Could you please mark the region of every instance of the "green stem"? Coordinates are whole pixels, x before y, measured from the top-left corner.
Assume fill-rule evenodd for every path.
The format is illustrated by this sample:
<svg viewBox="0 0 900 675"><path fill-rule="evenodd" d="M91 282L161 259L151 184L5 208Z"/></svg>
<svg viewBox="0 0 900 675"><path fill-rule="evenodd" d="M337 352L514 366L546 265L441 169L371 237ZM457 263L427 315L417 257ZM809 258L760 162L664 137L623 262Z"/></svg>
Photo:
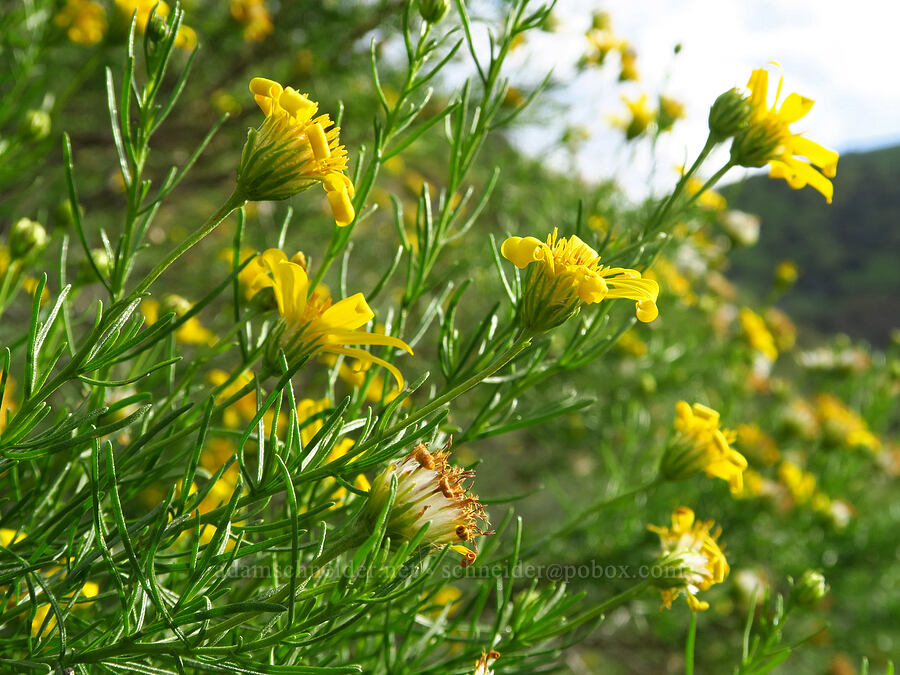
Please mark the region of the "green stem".
<svg viewBox="0 0 900 675"><path fill-rule="evenodd" d="M514 344L495 361L491 365L454 387L425 406L388 428L381 436L386 437L393 435L414 424L441 407L448 402L456 398L499 370L508 363L531 344L531 335L525 335L518 338Z"/></svg>
<svg viewBox="0 0 900 675"><path fill-rule="evenodd" d="M693 675L694 665L694 651L696 632L696 625L697 623L696 612L691 611L691 616L688 634L685 649L685 675Z"/></svg>
<svg viewBox="0 0 900 675"><path fill-rule="evenodd" d="M682 175L671 195L667 199L663 201L649 221L644 233L645 237L661 228L665 221L666 217L674 204L683 191L688 181L699 168L706 159L717 144L710 135L700 153L687 172ZM697 194L703 193L701 189Z"/></svg>
<svg viewBox="0 0 900 675"><path fill-rule="evenodd" d="M648 588L652 585L653 580L648 578L641 581L627 590L600 604L584 613L580 616L563 623L562 625L553 631L542 635L542 639L547 639L563 633L571 632L581 625L601 617L604 614L614 609L644 592Z"/></svg>
<svg viewBox="0 0 900 675"><path fill-rule="evenodd" d="M207 221L174 249L155 267L144 278L130 295L130 299L135 299L145 292L160 275L172 264L185 253L209 234L234 210L244 205L247 201L240 193L237 187L217 212L210 217Z"/></svg>

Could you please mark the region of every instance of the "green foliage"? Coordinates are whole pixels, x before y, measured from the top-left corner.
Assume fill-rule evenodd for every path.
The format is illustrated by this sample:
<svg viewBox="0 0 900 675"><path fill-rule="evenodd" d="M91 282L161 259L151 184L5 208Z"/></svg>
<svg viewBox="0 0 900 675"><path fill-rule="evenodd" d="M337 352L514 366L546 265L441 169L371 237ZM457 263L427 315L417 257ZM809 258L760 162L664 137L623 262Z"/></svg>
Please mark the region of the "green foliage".
<svg viewBox="0 0 900 675"><path fill-rule="evenodd" d="M760 306L781 355L767 364L737 317L739 303L757 304L728 286L721 275L732 252L718 234L718 218L688 186L694 174L724 175L705 166L712 139L668 196L633 206L612 183L589 186L522 157L504 135L554 82L550 76L516 99L510 52L536 31L552 29L552 7L523 0L477 6L458 0L440 23L421 20L418 2L280 3L263 43L218 2L156 10L165 23L105 5L108 27L96 45L70 44L55 1L35 0L0 19L0 54L14 66L0 99L1 147L2 218L11 224L25 217L48 224L49 241L13 251L10 233L0 275L0 537L0 670L11 672L469 673L484 652L480 674L558 672L572 653L597 672L661 672L668 663L691 672L763 673L785 667L819 671L835 653L863 654L888 670L897 612L896 510L887 508L896 480L896 401L900 354L872 352L833 340L814 359L791 351L789 326ZM317 189L274 203L246 204L234 182L247 127L261 124L246 87L255 75L295 84L335 117L350 153L355 220L337 228ZM522 326L520 306L527 278L500 253L507 235L543 237L555 227L586 242L609 265L655 275L661 287L659 320L637 325L633 298L578 305L564 325L538 335ZM274 247L300 255L314 300L325 282L336 304L361 290L374 316L366 333L404 340L416 353L407 357L375 340L362 358L286 347L282 336L308 329L277 310L283 295L248 284L265 272L257 252ZM666 484L657 474L678 400L701 401L721 411L723 428L755 422L772 446L741 430L736 444L758 476L739 497L703 474ZM659 589L681 588L690 559L666 565L647 523L665 524L677 506L722 525L720 541L733 572L724 583L698 591L710 611L689 615L683 599L661 612ZM412 460L438 477L428 495L454 504L473 480L491 523L454 541L437 539L442 510L424 510L396 467ZM821 605L798 601L782 580L820 568L832 589ZM811 495L790 481L782 460L790 460L815 479ZM408 383L396 392L377 358L400 368ZM790 412L807 399L815 407L807 429ZM188 25L198 32L201 50L186 52L180 45ZM422 526L406 535L388 526L397 515ZM477 560L462 558L447 542L478 548ZM44 92L50 127L31 113ZM451 469L437 450L452 445ZM29 106L10 106L7 89Z"/></svg>

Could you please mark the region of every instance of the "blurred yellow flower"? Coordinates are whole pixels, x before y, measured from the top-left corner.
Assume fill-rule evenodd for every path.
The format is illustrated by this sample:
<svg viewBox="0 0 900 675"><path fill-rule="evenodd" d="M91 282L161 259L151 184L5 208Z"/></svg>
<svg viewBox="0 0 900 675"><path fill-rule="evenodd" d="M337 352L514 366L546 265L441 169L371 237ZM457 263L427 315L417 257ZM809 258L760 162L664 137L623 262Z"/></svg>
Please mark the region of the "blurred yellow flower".
<svg viewBox="0 0 900 675"><path fill-rule="evenodd" d="M779 479L787 488L795 502L799 504L803 504L810 500L816 490L816 478L810 473L806 472L799 466L793 462L785 460L778 466L778 475Z"/></svg>
<svg viewBox="0 0 900 675"><path fill-rule="evenodd" d="M673 98L663 95L659 95L659 110L657 116L657 126L660 132L666 132L674 126L675 122L685 117L685 107L683 103Z"/></svg>
<svg viewBox="0 0 900 675"><path fill-rule="evenodd" d="M267 7L265 0L231 0L230 9L232 17L244 26L243 33L244 40L250 42L260 42L273 31L272 17Z"/></svg>
<svg viewBox="0 0 900 675"><path fill-rule="evenodd" d="M723 211L727 206L727 201L721 194L711 189L707 189L700 194L696 201L699 206L714 211ZM693 176L686 181L685 188L689 195L695 195L702 189L705 182Z"/></svg>
<svg viewBox="0 0 900 675"><path fill-rule="evenodd" d="M624 298L636 301L636 317L643 322L651 322L659 315L656 303L660 287L656 281L642 277L640 272L630 269L600 266L600 259L596 251L574 234L568 238L558 236L558 229L554 228L545 243L533 237L509 237L501 245L501 254L521 270L536 262L528 277L520 308L522 321L527 328L543 331L559 325L569 318L584 304L594 304L606 299Z"/></svg>
<svg viewBox="0 0 900 675"><path fill-rule="evenodd" d="M16 388L16 382L12 375L7 375L6 387L0 405L0 433L4 430L8 422L8 417L11 417L16 411L18 406L14 399Z"/></svg>
<svg viewBox="0 0 900 675"><path fill-rule="evenodd" d="M845 444L850 447L861 447L873 451L881 449L881 441L875 434L870 431L864 419L836 397L829 394L821 394L815 399L816 413L826 441Z"/></svg>
<svg viewBox="0 0 900 675"><path fill-rule="evenodd" d="M158 322L160 310L167 312L174 311L177 317L181 317L191 309L192 305L183 297L173 294L167 294L163 299L162 303L151 298L144 299L141 303L140 309L148 326ZM178 341L184 344L201 345L201 344L212 345L217 341L214 333L203 326L198 317L194 316L183 323L175 332L175 336Z"/></svg>
<svg viewBox="0 0 900 675"><path fill-rule="evenodd" d="M753 70L748 85L752 112L750 124L736 136L732 149L732 158L741 166L758 166L769 165L771 178L784 178L791 188L800 189L808 184L825 196L827 202L832 203L833 185L829 179L835 176L839 156L837 152L826 148L789 129L790 125L804 117L815 103L812 99L791 92L778 107L783 81L783 73L779 78L774 101L770 107L768 103L769 74L766 68Z"/></svg>
<svg viewBox="0 0 900 675"><path fill-rule="evenodd" d="M399 388L403 389L403 376L394 365L364 350L349 345L383 345L402 349L412 354L412 349L398 338L358 330L375 316L361 292L333 304L329 292L321 286L310 293L310 282L305 269L301 265L288 261L284 253L272 248L261 256L268 273L263 277L258 277L254 283L258 291L268 286L273 289L279 312L285 323L285 328L280 337L280 343L286 350L299 356L316 354L321 352L345 356L384 367L394 376Z"/></svg>
<svg viewBox="0 0 900 675"><path fill-rule="evenodd" d="M644 93L634 100L623 95L621 99L628 109L631 118L616 122L616 126L621 126L625 132L626 140L633 140L645 132L650 124L654 119L656 115L655 111L648 106L647 96Z"/></svg>
<svg viewBox="0 0 900 675"><path fill-rule="evenodd" d="M776 283L780 286L786 287L794 284L798 278L798 269L796 263L790 260L784 260L777 265L774 274Z"/></svg>
<svg viewBox="0 0 900 675"><path fill-rule="evenodd" d="M623 44L620 51L621 69L619 77L619 82L630 81L636 81L640 78L637 68L637 54L635 50Z"/></svg>
<svg viewBox="0 0 900 675"><path fill-rule="evenodd" d="M754 459L768 465L774 465L780 458L780 453L774 438L765 432L756 423L742 424L738 425L736 429L737 439L743 451Z"/></svg>
<svg viewBox="0 0 900 675"><path fill-rule="evenodd" d="M318 104L290 87L285 88L277 82L257 77L250 81L250 90L266 118L260 128L251 130L243 151L238 172L238 187L249 201L286 199L318 183L324 187L328 201L338 226L348 226L355 217L355 211L350 198L355 194L353 184L343 172L347 166L347 153L345 147L340 145L339 132L327 114L316 116Z"/></svg>
<svg viewBox="0 0 900 675"><path fill-rule="evenodd" d="M662 549L660 563L670 570L678 570L678 576L665 575L660 581L669 587L661 588L662 601L665 607L670 609L672 603L681 593L685 594L689 608L693 611L702 611L709 608L708 602L698 600L696 594L724 581L729 572L729 565L717 541L721 531L710 532L714 526L713 521L696 521L694 512L689 508L681 506L673 511L671 528L648 525L648 529L659 535Z"/></svg>
<svg viewBox="0 0 900 675"><path fill-rule="evenodd" d="M729 445L737 439L735 432L719 427L720 417L718 412L700 403L689 404L680 400L676 405L676 416L674 422L675 438L666 449L660 467L661 475L667 480L680 480L688 478L702 470L710 477L720 478L728 482L732 494L742 491L742 475L748 465L744 456Z"/></svg>
<svg viewBox="0 0 900 675"><path fill-rule="evenodd" d="M131 17L136 13L136 28L141 34L146 31L151 11L155 8L155 15L163 19L167 18L172 10L164 0L115 0L115 3L123 15L130 21ZM197 36L195 31L189 26L182 24L176 37L174 46L191 52L197 46Z"/></svg>
<svg viewBox="0 0 900 675"><path fill-rule="evenodd" d="M750 347L764 356L768 361L773 362L777 361L778 353L774 339L761 316L748 307L742 307L739 316L743 332Z"/></svg>
<svg viewBox="0 0 900 675"><path fill-rule="evenodd" d="M86 46L97 44L102 39L107 28L106 11L102 5L92 0L67 0L66 5L54 16L54 23L58 26L66 29L67 37L74 43Z"/></svg>

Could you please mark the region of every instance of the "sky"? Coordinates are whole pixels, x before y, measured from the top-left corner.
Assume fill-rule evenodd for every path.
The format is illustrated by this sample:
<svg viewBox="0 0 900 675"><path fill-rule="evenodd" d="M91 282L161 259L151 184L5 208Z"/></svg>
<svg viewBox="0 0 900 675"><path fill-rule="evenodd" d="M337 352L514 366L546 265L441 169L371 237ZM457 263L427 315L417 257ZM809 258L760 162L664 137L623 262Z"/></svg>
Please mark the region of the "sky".
<svg viewBox="0 0 900 675"><path fill-rule="evenodd" d="M811 112L792 127L818 142L843 152L869 149L900 143L900 36L900 4L882 0L856 0L852 3L818 0L559 0L554 12L559 24L554 34L538 34L511 54L511 65L517 66L525 83L552 68L556 79L567 84L551 93L555 104L549 126L580 126L591 133L575 157L551 148L559 136L547 133L548 126L531 125L516 132L517 143L533 154L546 154L546 159L560 168L573 168L590 181L615 175L630 195L642 197L650 184L656 192L671 187L674 167L695 156L705 141L708 108L717 95L734 86L745 86L752 70L774 60L781 64L785 74L784 95L794 91L817 101ZM652 102L660 92L685 102L688 116L663 138L657 150L658 163L654 172L648 146L624 147L621 132L610 129L609 117L625 111L620 95L635 97L645 92ZM631 42L638 54L639 83L617 84L617 58L612 54L606 67L579 75L574 66L586 47L584 34L594 9L610 12L613 32ZM725 181L742 177L734 169ZM725 161L720 162L709 165L709 174ZM682 44L680 54L674 55L675 44Z"/></svg>

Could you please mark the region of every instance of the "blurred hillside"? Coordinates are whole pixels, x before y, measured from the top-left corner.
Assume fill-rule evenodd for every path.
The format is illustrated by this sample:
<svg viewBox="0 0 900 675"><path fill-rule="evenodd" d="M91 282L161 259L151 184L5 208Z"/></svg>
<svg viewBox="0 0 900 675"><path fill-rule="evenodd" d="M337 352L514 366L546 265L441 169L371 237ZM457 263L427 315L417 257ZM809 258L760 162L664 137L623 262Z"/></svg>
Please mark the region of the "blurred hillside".
<svg viewBox="0 0 900 675"><path fill-rule="evenodd" d="M897 263L900 252L900 193L897 188L900 171L900 146L870 152L850 154L841 157L835 184L834 204L828 205L811 190L796 191L761 174L723 190L731 207L759 214L762 219L759 245L734 252L730 276L761 294L767 293L771 285L773 261L788 259L796 261L800 274L797 286L779 303L795 318L824 332L843 332L883 346L889 339L890 331L900 325L900 268Z"/></svg>

